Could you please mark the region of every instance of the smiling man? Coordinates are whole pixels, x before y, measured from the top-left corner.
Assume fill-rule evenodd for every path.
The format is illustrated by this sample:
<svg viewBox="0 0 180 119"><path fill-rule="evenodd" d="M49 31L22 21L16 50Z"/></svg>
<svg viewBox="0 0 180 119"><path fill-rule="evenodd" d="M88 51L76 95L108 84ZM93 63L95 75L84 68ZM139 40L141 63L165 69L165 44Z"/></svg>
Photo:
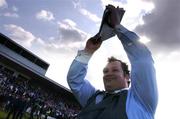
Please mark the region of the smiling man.
<svg viewBox="0 0 180 119"><path fill-rule="evenodd" d="M108 63L105 68L104 67L103 74L104 74L103 79L105 90L109 92L113 92L113 91L125 88L128 88L129 80L129 72L127 64L113 57L112 57L108 59Z"/></svg>
<svg viewBox="0 0 180 119"><path fill-rule="evenodd" d="M145 45L139 42L139 37L135 33L128 30L119 24L119 19L118 12L119 8L115 8L113 5L108 5L107 7L111 14L109 16L109 24L112 29L112 33L117 35L121 42L126 52L131 64L131 73L129 72L128 67L124 62L113 57L109 58L108 62L103 71L103 79L104 83L105 91L100 91L95 89L85 78L87 71L88 62L96 50L98 50L102 43L102 39L97 35L89 39L87 42L84 50L78 52L78 54L71 65L68 73L67 80L69 85L75 96L82 106L83 108L81 112L78 116L79 119L153 119L157 105L157 100L158 96L157 91L156 77L155 74L154 63L150 52ZM129 81L131 78L131 84L129 87Z"/></svg>

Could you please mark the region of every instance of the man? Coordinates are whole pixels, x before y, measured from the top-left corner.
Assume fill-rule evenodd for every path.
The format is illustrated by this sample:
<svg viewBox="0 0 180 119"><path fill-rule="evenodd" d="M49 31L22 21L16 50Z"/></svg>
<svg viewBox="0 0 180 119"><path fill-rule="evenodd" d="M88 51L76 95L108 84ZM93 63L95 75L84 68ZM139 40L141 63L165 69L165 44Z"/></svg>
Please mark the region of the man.
<svg viewBox="0 0 180 119"><path fill-rule="evenodd" d="M88 81L89 80L84 79L86 75L88 62L91 57L96 50L100 47L102 43L102 39L97 40L97 36L90 38L87 42L84 50L80 51L71 65L67 76L67 80L69 85L75 96L82 106L83 107L81 112L78 116L79 119L153 119L155 112L157 104L157 87L156 83L155 70L153 64L154 63L150 52L144 45L138 41L139 37L134 33L128 30L118 23L119 17L117 11L120 9L110 5L106 7L110 10L111 14L109 17L109 20L113 30L112 31L117 35L121 42L126 52L131 64L131 73L130 77L131 81L131 85L128 89L129 76L129 72L126 64L119 60L115 58L111 57L103 71L104 74L103 79L104 83L105 91L100 91L95 89Z"/></svg>

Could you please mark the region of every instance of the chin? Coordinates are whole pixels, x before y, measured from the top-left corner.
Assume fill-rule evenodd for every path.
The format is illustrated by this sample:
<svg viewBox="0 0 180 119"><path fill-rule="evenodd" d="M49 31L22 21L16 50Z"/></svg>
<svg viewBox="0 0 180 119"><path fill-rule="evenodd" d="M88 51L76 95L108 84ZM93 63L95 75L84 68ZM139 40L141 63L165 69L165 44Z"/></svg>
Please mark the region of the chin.
<svg viewBox="0 0 180 119"><path fill-rule="evenodd" d="M116 89L109 88L105 88L105 90L109 92L112 92Z"/></svg>

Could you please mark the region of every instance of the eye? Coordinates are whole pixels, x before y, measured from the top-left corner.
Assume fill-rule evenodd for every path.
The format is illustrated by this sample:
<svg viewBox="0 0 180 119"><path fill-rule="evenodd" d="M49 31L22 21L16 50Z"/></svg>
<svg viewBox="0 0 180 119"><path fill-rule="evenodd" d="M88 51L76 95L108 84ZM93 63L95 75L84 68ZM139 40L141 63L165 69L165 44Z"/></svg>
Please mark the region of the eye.
<svg viewBox="0 0 180 119"><path fill-rule="evenodd" d="M104 74L108 72L108 69L105 68L103 71Z"/></svg>
<svg viewBox="0 0 180 119"><path fill-rule="evenodd" d="M120 70L116 69L113 69L113 72L118 72Z"/></svg>

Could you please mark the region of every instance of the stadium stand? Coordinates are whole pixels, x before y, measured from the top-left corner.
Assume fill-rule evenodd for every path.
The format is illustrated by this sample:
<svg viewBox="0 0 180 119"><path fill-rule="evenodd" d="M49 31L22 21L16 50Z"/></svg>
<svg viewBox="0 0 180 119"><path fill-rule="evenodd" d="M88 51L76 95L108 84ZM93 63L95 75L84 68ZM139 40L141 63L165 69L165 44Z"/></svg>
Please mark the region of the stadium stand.
<svg viewBox="0 0 180 119"><path fill-rule="evenodd" d="M29 119L33 119L33 117L38 119L42 118L48 119L46 118L65 119L75 119L77 114L79 113L81 108L80 105L74 97L71 91L65 87L55 82L49 78L45 76L45 74L49 66L49 64L23 47L1 33L0 34L0 110L7 112L6 119L7 119L11 116L15 118L22 119L23 115L28 115Z"/></svg>

